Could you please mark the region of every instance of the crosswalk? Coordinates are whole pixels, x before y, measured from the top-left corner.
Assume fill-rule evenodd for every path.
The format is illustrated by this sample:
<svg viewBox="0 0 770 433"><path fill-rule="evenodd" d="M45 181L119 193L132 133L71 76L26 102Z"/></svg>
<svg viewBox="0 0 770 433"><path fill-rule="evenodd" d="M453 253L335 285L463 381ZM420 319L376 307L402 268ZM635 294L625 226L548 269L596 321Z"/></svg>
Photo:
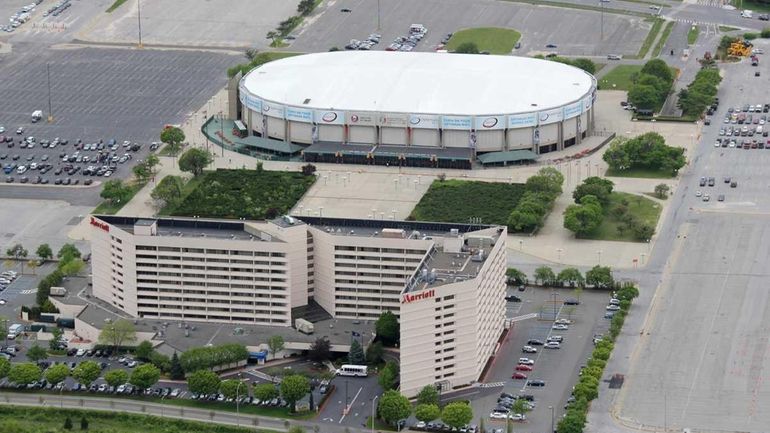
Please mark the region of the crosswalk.
<svg viewBox="0 0 770 433"><path fill-rule="evenodd" d="M697 0L697 4L705 6L708 6L721 8L728 2L721 0Z"/></svg>
<svg viewBox="0 0 770 433"><path fill-rule="evenodd" d="M486 388L503 387L505 386L505 382L495 382L491 383L482 383L478 386L481 388Z"/></svg>
<svg viewBox="0 0 770 433"><path fill-rule="evenodd" d="M695 25L699 26L701 31L707 35L712 34L717 34L721 33L719 30L720 24L718 23L697 21L695 20L683 18L673 18L677 22L682 23L690 25Z"/></svg>
<svg viewBox="0 0 770 433"><path fill-rule="evenodd" d="M37 293L37 289L27 289L19 292L19 293L23 295L28 294L32 294Z"/></svg>

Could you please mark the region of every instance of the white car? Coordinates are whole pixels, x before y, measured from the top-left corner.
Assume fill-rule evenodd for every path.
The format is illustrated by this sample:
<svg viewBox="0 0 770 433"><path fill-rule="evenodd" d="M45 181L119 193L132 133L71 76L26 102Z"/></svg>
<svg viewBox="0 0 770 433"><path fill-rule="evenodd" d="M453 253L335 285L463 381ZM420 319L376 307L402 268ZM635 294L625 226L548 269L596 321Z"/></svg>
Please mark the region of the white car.
<svg viewBox="0 0 770 433"><path fill-rule="evenodd" d="M568 325L562 324L557 324L559 323L555 324L552 327L553 330L567 330L569 329Z"/></svg>
<svg viewBox="0 0 770 433"><path fill-rule="evenodd" d="M8 302L4 299L0 299L0 305L6 305L7 303Z"/></svg>
<svg viewBox="0 0 770 433"><path fill-rule="evenodd" d="M512 421L522 421L526 420L526 416L523 414L510 414L509 419Z"/></svg>
<svg viewBox="0 0 770 433"><path fill-rule="evenodd" d="M522 352L525 353L536 353L537 351L537 349L531 346L525 345L524 347L523 345Z"/></svg>
<svg viewBox="0 0 770 433"><path fill-rule="evenodd" d="M715 142L715 147L721 147L721 143L719 142Z"/></svg>
<svg viewBox="0 0 770 433"><path fill-rule="evenodd" d="M695 197L700 197L702 196L702 192L698 190L699 191L696 191L695 195L697 196Z"/></svg>
<svg viewBox="0 0 770 433"><path fill-rule="evenodd" d="M490 418L493 419L503 419L503 420L508 418L508 415L504 413L497 412L494 412L490 413Z"/></svg>
<svg viewBox="0 0 770 433"><path fill-rule="evenodd" d="M426 423L424 421L420 421L413 426L413 427L417 429L423 429L426 427Z"/></svg>
<svg viewBox="0 0 770 433"><path fill-rule="evenodd" d="M5 127L1 126L0 127L0 133L4 133L5 131Z"/></svg>
<svg viewBox="0 0 770 433"><path fill-rule="evenodd" d="M85 356L86 350L81 348L82 349L78 349L77 353L76 351L76 356L79 357Z"/></svg>
<svg viewBox="0 0 770 433"><path fill-rule="evenodd" d="M607 311L616 311L620 310L620 306L610 304L612 305L608 305L606 308Z"/></svg>
<svg viewBox="0 0 770 433"><path fill-rule="evenodd" d="M553 349L560 349L560 343L555 341L548 341L544 346L544 348Z"/></svg>
<svg viewBox="0 0 770 433"><path fill-rule="evenodd" d="M530 366L534 365L534 360L527 358L519 358L518 360L518 364L526 365L530 365Z"/></svg>
<svg viewBox="0 0 770 433"><path fill-rule="evenodd" d="M572 321L567 319L558 319L554 322L558 324L563 324L567 325L572 324Z"/></svg>

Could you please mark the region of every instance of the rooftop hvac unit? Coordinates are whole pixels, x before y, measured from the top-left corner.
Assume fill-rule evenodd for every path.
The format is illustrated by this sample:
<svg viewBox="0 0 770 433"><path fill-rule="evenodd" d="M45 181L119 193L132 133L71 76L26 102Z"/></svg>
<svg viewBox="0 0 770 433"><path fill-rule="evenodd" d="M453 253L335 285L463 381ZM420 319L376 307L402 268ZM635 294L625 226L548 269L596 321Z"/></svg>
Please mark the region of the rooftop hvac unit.
<svg viewBox="0 0 770 433"><path fill-rule="evenodd" d="M453 229L450 229L450 234L455 236L459 235L459 229L455 228L451 228Z"/></svg>

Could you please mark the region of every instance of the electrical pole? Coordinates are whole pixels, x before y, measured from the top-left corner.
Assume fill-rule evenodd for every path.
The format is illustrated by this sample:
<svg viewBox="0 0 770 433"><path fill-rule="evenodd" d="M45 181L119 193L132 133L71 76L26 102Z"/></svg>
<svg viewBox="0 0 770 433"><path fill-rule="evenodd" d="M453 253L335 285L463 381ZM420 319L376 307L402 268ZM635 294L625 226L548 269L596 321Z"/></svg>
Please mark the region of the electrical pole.
<svg viewBox="0 0 770 433"><path fill-rule="evenodd" d="M138 48L143 48L142 38L141 19L141 11L140 4L141 0L137 0L138 23L138 36L139 40L138 44Z"/></svg>
<svg viewBox="0 0 770 433"><path fill-rule="evenodd" d="M378 32L381 28L380 22L381 24L380 17L380 0L377 0L377 28Z"/></svg>
<svg viewBox="0 0 770 433"><path fill-rule="evenodd" d="M47 119L48 123L52 123L54 119L53 117L52 110L51 84L50 81L50 64L48 63L46 64L47 68L47 77L48 99L48 115Z"/></svg>
<svg viewBox="0 0 770 433"><path fill-rule="evenodd" d="M603 41L603 26L604 18L603 20L604 15L604 11L603 13L604 7L604 3L600 0L601 10L601 32L600 41Z"/></svg>

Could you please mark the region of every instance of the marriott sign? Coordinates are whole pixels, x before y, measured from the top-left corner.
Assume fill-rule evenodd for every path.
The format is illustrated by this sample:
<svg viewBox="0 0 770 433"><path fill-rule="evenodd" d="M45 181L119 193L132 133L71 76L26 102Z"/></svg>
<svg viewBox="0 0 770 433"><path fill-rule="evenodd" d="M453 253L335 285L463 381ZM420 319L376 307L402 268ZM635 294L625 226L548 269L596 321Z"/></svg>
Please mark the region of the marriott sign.
<svg viewBox="0 0 770 433"><path fill-rule="evenodd" d="M432 298L435 296L435 292L434 288L429 290L414 294L405 293L402 297L401 303L404 304L425 299Z"/></svg>

